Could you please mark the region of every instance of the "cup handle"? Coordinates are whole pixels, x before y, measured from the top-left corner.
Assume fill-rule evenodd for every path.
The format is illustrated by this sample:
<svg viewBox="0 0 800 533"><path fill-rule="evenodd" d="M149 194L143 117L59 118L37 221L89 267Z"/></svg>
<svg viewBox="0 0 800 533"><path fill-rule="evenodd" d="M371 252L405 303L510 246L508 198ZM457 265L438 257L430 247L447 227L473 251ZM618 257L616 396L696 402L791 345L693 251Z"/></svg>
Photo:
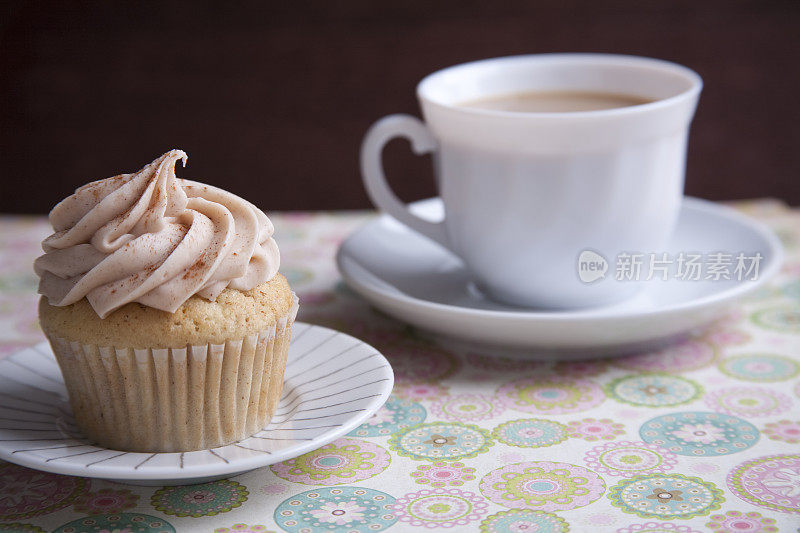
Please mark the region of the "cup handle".
<svg viewBox="0 0 800 533"><path fill-rule="evenodd" d="M429 129L416 117L403 114L385 116L370 127L361 145L360 160L362 178L369 197L376 206L411 228L444 246L448 247L444 222L430 222L411 213L406 205L393 193L386 180L382 163L382 150L386 143L396 137L406 137L411 143L412 151L418 155L435 151L438 144Z"/></svg>

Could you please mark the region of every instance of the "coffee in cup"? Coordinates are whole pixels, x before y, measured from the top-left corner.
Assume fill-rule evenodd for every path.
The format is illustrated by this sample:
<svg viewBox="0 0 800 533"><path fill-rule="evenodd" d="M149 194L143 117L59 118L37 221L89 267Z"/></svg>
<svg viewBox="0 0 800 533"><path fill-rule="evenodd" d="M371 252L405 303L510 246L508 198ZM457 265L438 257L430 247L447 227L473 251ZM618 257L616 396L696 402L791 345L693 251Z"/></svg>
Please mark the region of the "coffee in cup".
<svg viewBox="0 0 800 533"><path fill-rule="evenodd" d="M578 91L530 91L489 96L459 103L460 107L510 112L577 112L612 109L646 104L654 100L638 96L615 93Z"/></svg>

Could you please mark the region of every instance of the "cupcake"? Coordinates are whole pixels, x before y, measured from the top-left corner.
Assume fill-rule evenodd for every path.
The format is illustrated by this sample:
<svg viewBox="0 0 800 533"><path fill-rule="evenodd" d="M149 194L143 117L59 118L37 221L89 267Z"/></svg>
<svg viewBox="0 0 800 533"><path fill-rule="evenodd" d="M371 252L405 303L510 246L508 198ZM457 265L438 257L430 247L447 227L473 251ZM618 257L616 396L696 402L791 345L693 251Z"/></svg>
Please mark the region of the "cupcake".
<svg viewBox="0 0 800 533"><path fill-rule="evenodd" d="M112 449L145 452L173 452L212 448L244 439L261 430L271 419L280 397L292 325L298 309L297 300L284 277L278 273L279 255L271 222L261 210L241 198L216 187L175 177L175 165L179 159L186 165L187 154L173 149L138 171L89 183L55 206L48 216L55 232L42 242L44 253L33 266L40 280L39 320L61 368L78 428L93 442Z"/></svg>

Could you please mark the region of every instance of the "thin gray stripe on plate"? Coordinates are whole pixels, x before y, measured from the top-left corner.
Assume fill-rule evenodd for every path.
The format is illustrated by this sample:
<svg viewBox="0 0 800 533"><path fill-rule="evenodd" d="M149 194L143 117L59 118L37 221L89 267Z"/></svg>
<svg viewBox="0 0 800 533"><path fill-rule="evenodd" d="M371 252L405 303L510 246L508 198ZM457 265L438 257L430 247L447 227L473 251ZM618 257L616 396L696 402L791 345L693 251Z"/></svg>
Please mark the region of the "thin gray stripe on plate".
<svg viewBox="0 0 800 533"><path fill-rule="evenodd" d="M264 450L252 448L247 447L237 443L235 443L232 445L240 448L263 453L270 455L271 455L271 452Z"/></svg>
<svg viewBox="0 0 800 533"><path fill-rule="evenodd" d="M306 357L306 356L320 348L341 333L335 330L332 335L329 336L315 346L309 349L301 355L296 358L292 359L289 364L293 366L299 361Z"/></svg>
<svg viewBox="0 0 800 533"><path fill-rule="evenodd" d="M213 455L221 459L227 464L229 464L229 460L215 452L214 450L210 449L206 450L209 452Z"/></svg>
<svg viewBox="0 0 800 533"><path fill-rule="evenodd" d="M301 421L312 420L329 418L345 414L349 414L357 412L361 412L367 410L364 408L358 409L347 411L340 412L332 414L315 417L297 418L293 418L290 420Z"/></svg>
<svg viewBox="0 0 800 533"><path fill-rule="evenodd" d="M265 437L254 435L250 438L256 438L264 440L283 441L298 441L302 440L306 441L315 440L312 438L285 438L269 437ZM274 431L272 430L261 430L264 431Z"/></svg>
<svg viewBox="0 0 800 533"><path fill-rule="evenodd" d="M353 366L364 361L376 356L379 356L380 354L376 352L363 358L353 362L344 367L341 367L337 370L333 372L324 374L313 379L299 384L293 384L292 387L296 388L309 383L317 381L324 378L332 376ZM315 370L321 368L324 370L324 367L319 366L308 370ZM294 378L293 377L285 380L287 382Z"/></svg>
<svg viewBox="0 0 800 533"><path fill-rule="evenodd" d="M134 470L136 470L147 462L152 459L157 455L159 455L156 453L152 453L151 455L139 463L134 467Z"/></svg>
<svg viewBox="0 0 800 533"><path fill-rule="evenodd" d="M316 429L333 428L340 427L344 424L339 424L335 425L332 425L316 426L300 428L292 428L278 429L281 431L302 431Z"/></svg>
<svg viewBox="0 0 800 533"><path fill-rule="evenodd" d="M293 415L299 413L307 412L316 410L325 409L332 407L354 402L369 398L380 396L379 394L370 395L341 402L327 405L319 407L299 410L293 410L289 412L285 413L281 413L280 416Z"/></svg>
<svg viewBox="0 0 800 533"><path fill-rule="evenodd" d="M327 365L331 361L355 348L365 345L360 341L325 360L324 364ZM294 366L295 361L292 361L286 369L287 370ZM321 365L315 366L302 372L307 372L315 368L317 368ZM293 376L285 378L285 380L293 379L297 374L293 375Z"/></svg>
<svg viewBox="0 0 800 533"><path fill-rule="evenodd" d="M343 370L347 370L350 367L377 355L381 355L377 352L375 353L353 362L346 366L341 367L335 372L331 372L330 374L326 374L315 379L313 381L329 376L337 374ZM303 373L306 374L314 370L320 369L324 370L328 364L328 360L323 363L321 363L314 367L304 370ZM286 382L290 381L298 376L296 375L289 378L286 378ZM299 385L295 385L298 386L303 385L303 382ZM311 383L310 381L306 383Z"/></svg>
<svg viewBox="0 0 800 533"><path fill-rule="evenodd" d="M291 417L275 423L281 424L289 421L299 421L319 419L329 418L345 414L348 414L356 412L364 411L367 409L355 409L357 410L345 411L336 413L317 417L297 418Z"/></svg>
<svg viewBox="0 0 800 533"><path fill-rule="evenodd" d="M48 447L30 448L15 450L11 453L18 453L36 451L50 450L72 448L77 447L90 446L87 444L73 444L71 445L58 446L52 447Z"/></svg>
<svg viewBox="0 0 800 533"><path fill-rule="evenodd" d="M359 386L346 389L329 394L313 398L306 399L296 404L292 405L285 405L282 407L288 407L293 408L302 404L321 399L327 398L355 390L384 381L389 378L383 378L383 379L370 382ZM286 413L275 413L274 416L278 416ZM290 404L300 397L294 399L288 404Z"/></svg>
<svg viewBox="0 0 800 533"><path fill-rule="evenodd" d="M91 454L100 452L109 451L104 448L97 448L99 449L91 450L74 454L70 454L62 456L50 458L45 460L45 462L49 462L55 460L63 459L72 457Z"/></svg>
<svg viewBox="0 0 800 533"><path fill-rule="evenodd" d="M322 389L341 383L346 382L378 369L387 367L387 365L381 365L379 366L362 372L358 374L352 375L337 381L320 386L318 390ZM284 399L301 387L320 380L335 374L336 373L332 373L315 378L299 384L292 384L289 392L284 395Z"/></svg>
<svg viewBox="0 0 800 533"><path fill-rule="evenodd" d="M88 468L93 465L106 461L125 455L129 454L131 452L121 452L117 454L106 458L88 463L84 466Z"/></svg>

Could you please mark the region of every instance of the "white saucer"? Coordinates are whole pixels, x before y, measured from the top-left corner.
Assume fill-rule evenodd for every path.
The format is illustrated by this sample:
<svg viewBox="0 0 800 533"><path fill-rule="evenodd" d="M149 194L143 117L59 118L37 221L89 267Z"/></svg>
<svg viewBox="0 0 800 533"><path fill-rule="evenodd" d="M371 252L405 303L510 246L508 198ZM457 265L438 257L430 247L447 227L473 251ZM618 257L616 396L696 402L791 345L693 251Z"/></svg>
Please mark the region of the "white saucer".
<svg viewBox="0 0 800 533"><path fill-rule="evenodd" d="M368 223L348 237L337 253L338 267L347 284L378 308L395 317L425 330L451 338L489 346L512 348L511 354L532 358L575 357L616 354L656 346L714 319L727 304L755 290L779 270L782 254L781 244L770 230L733 210L704 200L685 198L677 227L671 242L664 251L674 256L678 253L760 253L762 257L757 280L691 281L675 279L640 282L646 285L634 298L611 306L575 311L527 310L490 301L475 289L462 262L450 252L386 215ZM431 220L442 219L443 207L439 198L413 203L412 211Z"/></svg>
<svg viewBox="0 0 800 533"><path fill-rule="evenodd" d="M134 453L107 449L89 444L75 426L61 374L49 345L44 343L9 356L0 362L0 458L31 468L62 474L109 479L125 483L148 485L167 485L198 483L231 476L295 457L324 445L356 428L383 405L393 388L393 372L385 358L374 348L350 336L327 328L296 322L288 358L283 396L272 422L263 430L252 437L224 447L183 453Z"/></svg>

